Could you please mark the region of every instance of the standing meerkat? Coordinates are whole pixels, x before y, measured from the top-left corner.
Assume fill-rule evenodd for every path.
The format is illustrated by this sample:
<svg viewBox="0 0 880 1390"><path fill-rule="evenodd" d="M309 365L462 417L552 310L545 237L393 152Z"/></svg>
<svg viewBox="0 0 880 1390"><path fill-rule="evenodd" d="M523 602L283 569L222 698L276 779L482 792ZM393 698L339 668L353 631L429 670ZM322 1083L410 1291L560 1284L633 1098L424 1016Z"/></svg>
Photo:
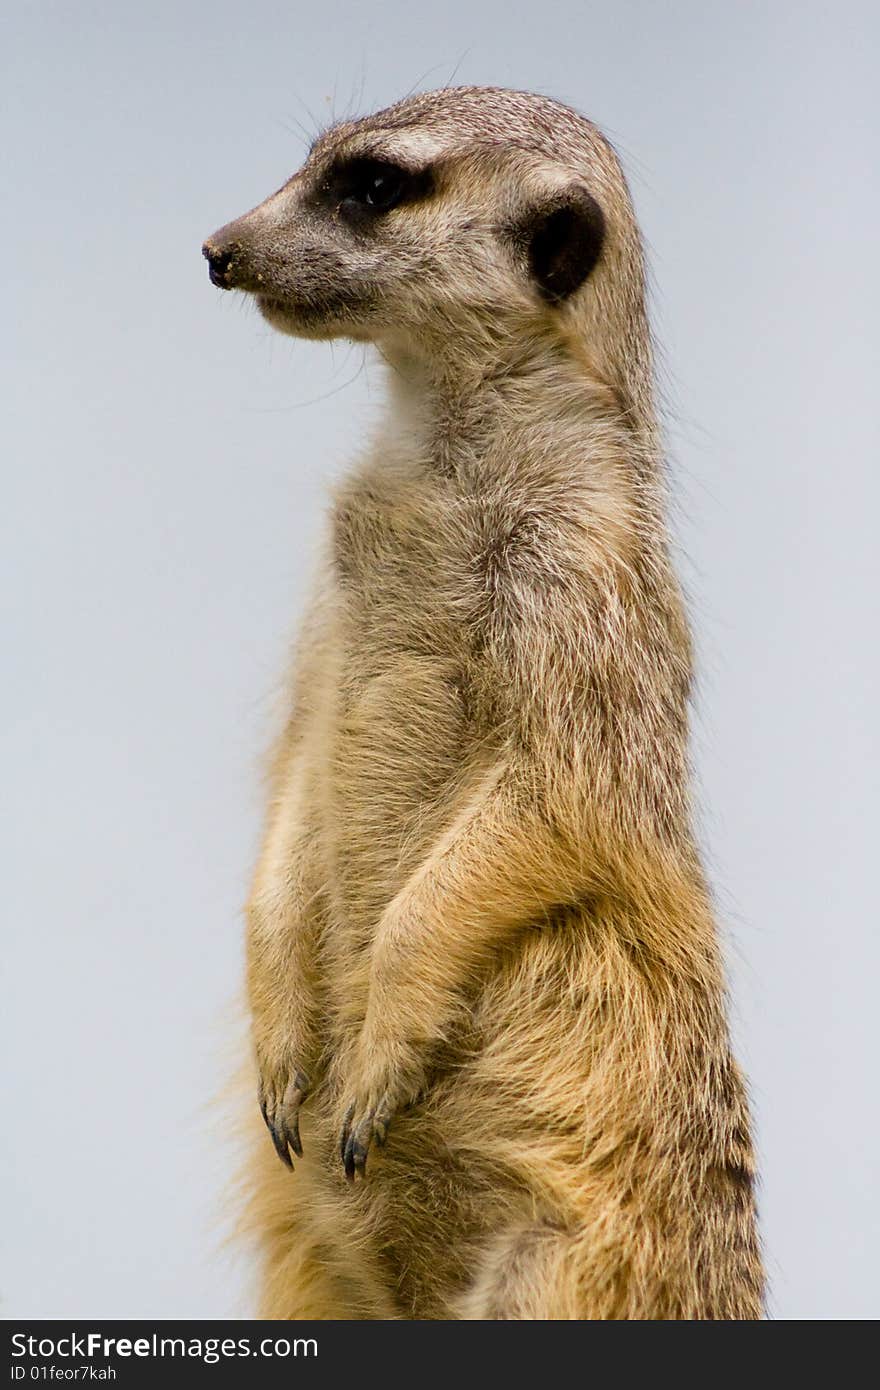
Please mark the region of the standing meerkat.
<svg viewBox="0 0 880 1390"><path fill-rule="evenodd" d="M215 285L252 293L270 324L293 335L374 342L389 367L389 409L368 450L335 495L328 551L301 638L289 717L274 754L266 832L248 908L248 982L261 1108L282 1167L266 1140L254 1147L250 1217L262 1254L261 1316L272 1318L742 1319L761 1316L763 1280L753 1201L753 1157L744 1084L730 1051L718 938L691 827L687 756L690 637L669 555L640 239L619 161L595 126L546 97L495 89L455 88L419 96L321 135L300 172L258 207L213 235L203 247Z"/></svg>

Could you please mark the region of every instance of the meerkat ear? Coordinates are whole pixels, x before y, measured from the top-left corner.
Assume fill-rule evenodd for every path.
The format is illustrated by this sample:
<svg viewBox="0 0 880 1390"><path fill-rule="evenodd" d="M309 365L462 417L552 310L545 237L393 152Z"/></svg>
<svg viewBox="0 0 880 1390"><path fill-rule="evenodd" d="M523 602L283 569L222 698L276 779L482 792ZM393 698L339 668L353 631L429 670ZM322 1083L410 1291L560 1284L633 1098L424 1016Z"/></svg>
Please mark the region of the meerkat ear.
<svg viewBox="0 0 880 1390"><path fill-rule="evenodd" d="M543 298L550 303L558 303L567 298L586 281L600 257L605 237L605 219L599 204L585 188L577 187L567 190L547 206L533 211L524 229L527 241L530 272Z"/></svg>

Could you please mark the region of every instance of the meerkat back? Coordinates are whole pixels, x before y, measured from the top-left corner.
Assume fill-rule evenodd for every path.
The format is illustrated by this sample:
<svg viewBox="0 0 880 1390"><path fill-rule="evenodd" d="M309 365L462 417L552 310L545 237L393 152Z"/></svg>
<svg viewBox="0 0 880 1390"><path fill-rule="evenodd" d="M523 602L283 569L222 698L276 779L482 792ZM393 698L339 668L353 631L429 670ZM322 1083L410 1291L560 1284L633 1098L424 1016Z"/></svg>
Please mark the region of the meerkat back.
<svg viewBox="0 0 880 1390"><path fill-rule="evenodd" d="M718 937L691 827L687 742L691 642L669 551L640 239L618 159L594 125L552 99L492 88L455 88L419 96L322 134L299 172L264 203L214 234L203 247L214 284L253 295L265 318L283 333L373 343L389 372L386 421L332 499L325 559L301 636L287 724L273 754L264 840L248 907L247 964L257 1094L266 1128L255 1126L248 1219L261 1254L261 1315L288 1318L760 1318L764 1286L753 1201L754 1167L744 1083L730 1051Z"/></svg>

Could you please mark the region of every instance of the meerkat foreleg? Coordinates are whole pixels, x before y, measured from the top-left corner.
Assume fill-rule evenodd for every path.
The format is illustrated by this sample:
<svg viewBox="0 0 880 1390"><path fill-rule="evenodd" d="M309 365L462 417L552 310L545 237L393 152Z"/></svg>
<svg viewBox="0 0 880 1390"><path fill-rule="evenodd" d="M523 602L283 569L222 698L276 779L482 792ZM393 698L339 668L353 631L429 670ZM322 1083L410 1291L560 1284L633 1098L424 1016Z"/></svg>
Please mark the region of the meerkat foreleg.
<svg viewBox="0 0 880 1390"><path fill-rule="evenodd" d="M372 950L369 993L365 1020L345 1077L348 1099L341 1139L341 1153L348 1178L364 1174L370 1143L383 1142L392 1116L422 1090L433 1047L442 1041L467 994L513 932L547 914L554 906L574 901L587 884L578 859L534 808L526 803L511 774L497 771L388 907L379 924Z"/></svg>
<svg viewBox="0 0 880 1390"><path fill-rule="evenodd" d="M320 888L316 874L314 846L299 813L299 786L295 771L282 787L269 824L247 909L247 983L258 1072L260 1106L280 1159L292 1168L289 1150L300 1156L299 1110L316 1080L321 1063L318 1023L317 983L318 972L315 900Z"/></svg>

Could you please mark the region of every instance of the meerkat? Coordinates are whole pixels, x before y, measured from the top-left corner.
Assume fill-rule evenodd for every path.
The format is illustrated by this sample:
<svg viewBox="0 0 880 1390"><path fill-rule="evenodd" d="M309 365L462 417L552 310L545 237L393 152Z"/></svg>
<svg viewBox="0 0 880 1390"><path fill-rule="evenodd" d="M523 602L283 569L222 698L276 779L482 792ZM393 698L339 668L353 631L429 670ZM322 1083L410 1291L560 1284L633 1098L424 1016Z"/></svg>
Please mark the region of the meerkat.
<svg viewBox="0 0 880 1390"><path fill-rule="evenodd" d="M388 366L388 409L368 448L334 495L327 546L300 639L288 719L272 756L266 832L247 910L247 975L260 1103L271 1141L254 1139L249 1217L261 1253L261 1316L290 1319L750 1319L762 1316L763 1278L754 1207L754 1165L745 1086L730 1049L718 935L692 829L687 743L691 642L664 521L664 484L640 238L619 160L595 126L556 100L494 88L454 88L418 96L320 135L301 170L258 207L214 234L203 246L213 284L251 294L269 323L286 334L373 343Z"/></svg>

